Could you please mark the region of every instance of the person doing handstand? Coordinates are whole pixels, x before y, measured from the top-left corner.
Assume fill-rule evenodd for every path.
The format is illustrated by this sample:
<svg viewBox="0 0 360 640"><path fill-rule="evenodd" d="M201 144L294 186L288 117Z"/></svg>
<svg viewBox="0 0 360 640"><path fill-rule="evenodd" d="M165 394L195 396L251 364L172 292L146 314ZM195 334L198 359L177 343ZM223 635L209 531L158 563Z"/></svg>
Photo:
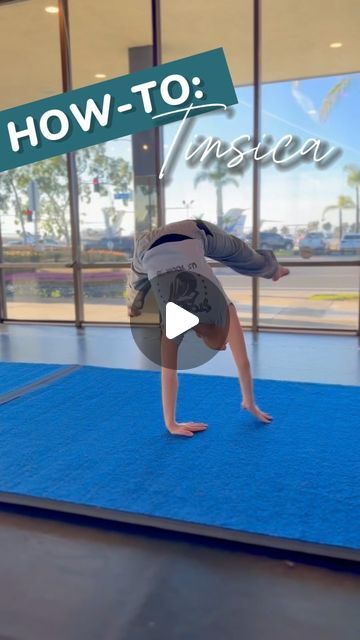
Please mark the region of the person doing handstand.
<svg viewBox="0 0 360 640"><path fill-rule="evenodd" d="M164 328L166 304L172 301L199 317L199 323L192 329L208 348L222 351L229 344L238 372L242 398L241 406L263 423L271 423L272 417L258 406L255 399L250 365L242 328L234 305L228 297L205 258L216 261L240 274L252 277L261 277L277 281L289 273L288 269L280 265L271 250L254 250L246 242L206 221L200 220L186 220L166 225L140 235L136 242L128 282L128 313L130 317L141 315L146 295L155 281L154 294L159 308L161 320L161 373L163 414L166 427L171 434L191 437L196 432L205 430L208 425L200 422L176 422L176 407L178 388L177 363L179 346L183 337L168 339ZM225 305L218 304L209 298L209 282L222 292ZM226 319L223 311L226 306Z"/></svg>

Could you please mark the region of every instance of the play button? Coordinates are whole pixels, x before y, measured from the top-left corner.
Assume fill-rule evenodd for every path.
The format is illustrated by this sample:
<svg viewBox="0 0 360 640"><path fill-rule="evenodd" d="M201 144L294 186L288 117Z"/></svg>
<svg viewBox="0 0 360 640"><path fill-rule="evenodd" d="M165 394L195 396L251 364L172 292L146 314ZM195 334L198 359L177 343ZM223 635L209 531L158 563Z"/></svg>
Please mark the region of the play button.
<svg viewBox="0 0 360 640"><path fill-rule="evenodd" d="M140 368L149 366L149 360L157 366L161 366L162 356L162 335L177 345L177 370L187 370L201 366L213 358L225 346L229 324L228 302L220 283L215 279L210 279L192 270L177 270L158 275L150 280L150 290L146 290L145 298L140 290L133 304L135 309L139 309L139 315L129 318L133 338L145 360L135 360L135 367Z"/></svg>
<svg viewBox="0 0 360 640"><path fill-rule="evenodd" d="M172 302L168 302L166 305L166 318L165 322L166 330L166 337L169 339L173 339L191 329L199 323L199 318L195 315L184 309L178 305Z"/></svg>

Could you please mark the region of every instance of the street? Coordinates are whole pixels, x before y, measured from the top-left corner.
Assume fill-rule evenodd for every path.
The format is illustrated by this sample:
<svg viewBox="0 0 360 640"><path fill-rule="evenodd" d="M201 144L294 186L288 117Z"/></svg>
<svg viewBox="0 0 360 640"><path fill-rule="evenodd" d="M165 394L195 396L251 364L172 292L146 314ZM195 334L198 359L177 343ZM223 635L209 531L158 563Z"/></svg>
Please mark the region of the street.
<svg viewBox="0 0 360 640"><path fill-rule="evenodd" d="M314 266L302 267L290 266L290 275L282 279L275 283L271 280L261 279L261 288L275 288L282 291L310 291L321 294L324 293L359 292L360 274L360 270L358 266L349 266L340 267L321 267ZM228 269L216 268L215 273L221 280L224 287L231 289L248 290L251 286L251 280L232 272Z"/></svg>

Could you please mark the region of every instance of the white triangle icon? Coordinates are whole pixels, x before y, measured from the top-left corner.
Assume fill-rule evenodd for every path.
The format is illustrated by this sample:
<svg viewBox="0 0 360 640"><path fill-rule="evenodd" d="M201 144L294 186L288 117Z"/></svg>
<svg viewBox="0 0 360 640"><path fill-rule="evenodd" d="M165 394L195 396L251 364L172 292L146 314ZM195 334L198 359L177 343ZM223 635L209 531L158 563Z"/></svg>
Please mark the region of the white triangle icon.
<svg viewBox="0 0 360 640"><path fill-rule="evenodd" d="M189 312L173 302L168 302L166 305L166 319L165 323L166 327L166 336L168 339L172 339L199 324L199 318L195 315Z"/></svg>

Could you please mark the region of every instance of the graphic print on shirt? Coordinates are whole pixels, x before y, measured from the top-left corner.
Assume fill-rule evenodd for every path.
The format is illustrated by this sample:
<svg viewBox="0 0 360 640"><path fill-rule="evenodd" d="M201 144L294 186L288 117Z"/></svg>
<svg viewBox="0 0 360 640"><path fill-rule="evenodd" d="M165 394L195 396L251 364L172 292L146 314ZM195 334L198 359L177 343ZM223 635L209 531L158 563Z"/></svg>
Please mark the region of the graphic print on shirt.
<svg viewBox="0 0 360 640"><path fill-rule="evenodd" d="M190 272L180 272L175 276L170 285L169 300L180 306L191 313L209 312L212 308L209 302L207 293L207 287L204 279L197 277ZM201 287L204 291L199 291Z"/></svg>

